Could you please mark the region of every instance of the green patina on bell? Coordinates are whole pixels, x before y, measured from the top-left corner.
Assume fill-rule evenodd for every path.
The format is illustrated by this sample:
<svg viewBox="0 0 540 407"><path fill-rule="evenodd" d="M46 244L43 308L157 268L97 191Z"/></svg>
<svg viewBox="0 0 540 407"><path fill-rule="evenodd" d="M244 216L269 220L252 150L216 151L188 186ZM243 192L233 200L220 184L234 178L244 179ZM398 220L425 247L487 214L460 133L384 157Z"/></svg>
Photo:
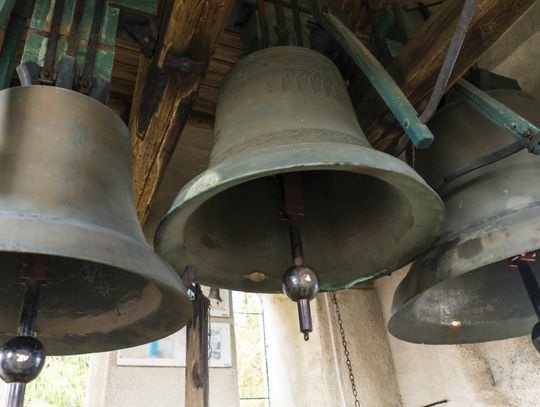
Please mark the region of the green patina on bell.
<svg viewBox="0 0 540 407"><path fill-rule="evenodd" d="M274 47L251 54L234 67L222 86L216 117L215 141L209 168L182 189L159 228L155 242L156 249L181 274L187 265L197 266L197 279L206 285L252 292L281 292L283 273L290 267L289 228L282 216L283 196L279 175L301 171L304 214L301 220L306 264L316 270L323 290L336 290L387 274L411 261L427 249L440 234L444 208L440 199L415 171L398 159L373 149L367 141L357 121L341 75L333 63L321 54L308 49L293 47Z"/></svg>
<svg viewBox="0 0 540 407"><path fill-rule="evenodd" d="M49 355L56 355L106 351L138 345L164 337L178 330L188 322L192 315L192 308L180 279L166 263L151 251L146 242L137 218L132 197L130 160L131 152L129 131L120 118L104 105L82 94L54 87L30 86L6 89L0 92L0 258L2 281L0 288L0 344L17 334L22 300L25 288L21 277L37 264L43 269L46 281L42 288L37 315L37 335Z"/></svg>
<svg viewBox="0 0 540 407"><path fill-rule="evenodd" d="M464 175L446 184L440 191L447 209L447 218L443 235L429 253L414 263L409 273L401 283L394 297L393 314L389 322L389 330L396 337L411 342L433 344L452 344L480 342L527 335L538 320L517 268L510 267L508 259L522 253L533 252L540 249L540 163L537 157L524 150L518 153ZM428 151L416 153L417 168L432 186L440 183L441 178L475 160L511 144L512 138L462 101L444 107L429 124L436 141ZM538 115L540 105L528 95L515 90L497 90L491 94L513 110L530 120ZM535 276L540 278L540 269L535 263L531 263Z"/></svg>

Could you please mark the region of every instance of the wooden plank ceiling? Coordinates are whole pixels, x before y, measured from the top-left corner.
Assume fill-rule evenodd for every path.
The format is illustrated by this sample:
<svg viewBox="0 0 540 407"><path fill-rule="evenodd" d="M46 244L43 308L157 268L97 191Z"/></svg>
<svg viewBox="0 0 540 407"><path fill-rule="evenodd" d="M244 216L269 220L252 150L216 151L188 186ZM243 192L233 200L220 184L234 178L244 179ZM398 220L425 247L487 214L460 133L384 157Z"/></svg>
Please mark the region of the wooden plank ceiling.
<svg viewBox="0 0 540 407"><path fill-rule="evenodd" d="M238 62L242 55L242 38L240 34L235 32L224 30L220 36L215 52L211 59L207 73L204 78L194 105L190 119L191 123L206 127L213 127L213 120L221 82L232 66ZM140 52L134 44L118 39L116 50L112 81L112 91L111 96L114 100L128 106L131 102L134 91L140 59ZM330 4L337 9L344 11L350 19L355 33L362 38L367 39L371 30L366 9L363 0L331 0ZM377 16L393 0L371 0L371 11ZM401 3L415 3L411 1Z"/></svg>

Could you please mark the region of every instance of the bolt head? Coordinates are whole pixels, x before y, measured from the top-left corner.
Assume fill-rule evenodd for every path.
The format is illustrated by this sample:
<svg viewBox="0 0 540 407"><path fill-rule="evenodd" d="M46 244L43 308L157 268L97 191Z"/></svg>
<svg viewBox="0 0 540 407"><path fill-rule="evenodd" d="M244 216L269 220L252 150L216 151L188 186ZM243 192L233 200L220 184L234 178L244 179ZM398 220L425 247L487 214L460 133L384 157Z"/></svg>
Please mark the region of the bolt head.
<svg viewBox="0 0 540 407"><path fill-rule="evenodd" d="M283 278L283 286L282 284L283 291L291 300L296 301L303 299L312 300L320 290L318 278L314 270L306 266L293 266L287 270Z"/></svg>
<svg viewBox="0 0 540 407"><path fill-rule="evenodd" d="M7 341L0 351L0 378L8 383L28 383L37 377L43 368L46 356L44 347L40 341L34 337L24 336L18 336Z"/></svg>

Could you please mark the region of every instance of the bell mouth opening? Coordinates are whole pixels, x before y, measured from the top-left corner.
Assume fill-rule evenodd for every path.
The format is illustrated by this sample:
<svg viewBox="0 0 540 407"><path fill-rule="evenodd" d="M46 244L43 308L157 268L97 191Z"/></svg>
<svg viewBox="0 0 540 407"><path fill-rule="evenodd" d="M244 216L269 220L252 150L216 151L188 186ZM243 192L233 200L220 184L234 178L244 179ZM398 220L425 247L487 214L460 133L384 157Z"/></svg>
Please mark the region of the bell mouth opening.
<svg viewBox="0 0 540 407"><path fill-rule="evenodd" d="M317 272L323 290L334 290L347 287L392 271L385 267L396 262L401 238L414 226L413 212L407 197L395 186L370 174L368 169L363 169L366 174L335 170L318 169L305 171L290 171L302 174L302 191L305 215L301 217L305 262ZM280 173L255 179L233 186L211 197L195 209L185 224L183 246L187 259L197 266L199 282L225 288L256 292L280 292L282 283L282 276L291 265L288 224L283 215L283 197Z"/></svg>
<svg viewBox="0 0 540 407"><path fill-rule="evenodd" d="M436 344L455 344L483 342L511 338L530 334L537 318L518 269L510 266L508 260L501 260L445 280L429 288L412 298L396 309L389 322L389 330L397 338L415 343ZM540 282L540 263L532 262L531 267L536 278ZM540 255L540 249L535 254Z"/></svg>
<svg viewBox="0 0 540 407"><path fill-rule="evenodd" d="M170 295L159 288L155 283L132 272L90 261L56 256L38 256L48 258L46 283L42 286L37 316L37 335L43 342L49 354L85 353L89 351L101 351L129 347L156 339L156 330L163 329L170 321L157 323L156 329L145 332L140 329L151 319L155 319L155 315L163 306ZM17 329L21 303L25 288L21 275L24 263L32 260L34 254L0 252L0 261L4 283L0 287L0 307L3 311L0 317L0 336L6 339L17 334ZM167 330L161 336L171 333Z"/></svg>

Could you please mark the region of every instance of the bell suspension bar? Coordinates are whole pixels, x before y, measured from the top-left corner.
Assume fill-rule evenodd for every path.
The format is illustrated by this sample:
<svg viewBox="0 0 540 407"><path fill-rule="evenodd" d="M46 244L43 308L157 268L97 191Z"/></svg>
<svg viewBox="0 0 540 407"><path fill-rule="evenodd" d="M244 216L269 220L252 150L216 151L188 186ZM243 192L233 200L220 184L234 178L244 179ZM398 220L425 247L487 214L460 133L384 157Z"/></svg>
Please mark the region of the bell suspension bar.
<svg viewBox="0 0 540 407"><path fill-rule="evenodd" d="M344 23L331 12L326 0L312 0L313 8L313 14L317 22L337 41L366 76L398 121L406 134L417 148L424 149L429 147L434 140L434 136L425 124L420 120L417 112L400 88L386 70L361 41Z"/></svg>

